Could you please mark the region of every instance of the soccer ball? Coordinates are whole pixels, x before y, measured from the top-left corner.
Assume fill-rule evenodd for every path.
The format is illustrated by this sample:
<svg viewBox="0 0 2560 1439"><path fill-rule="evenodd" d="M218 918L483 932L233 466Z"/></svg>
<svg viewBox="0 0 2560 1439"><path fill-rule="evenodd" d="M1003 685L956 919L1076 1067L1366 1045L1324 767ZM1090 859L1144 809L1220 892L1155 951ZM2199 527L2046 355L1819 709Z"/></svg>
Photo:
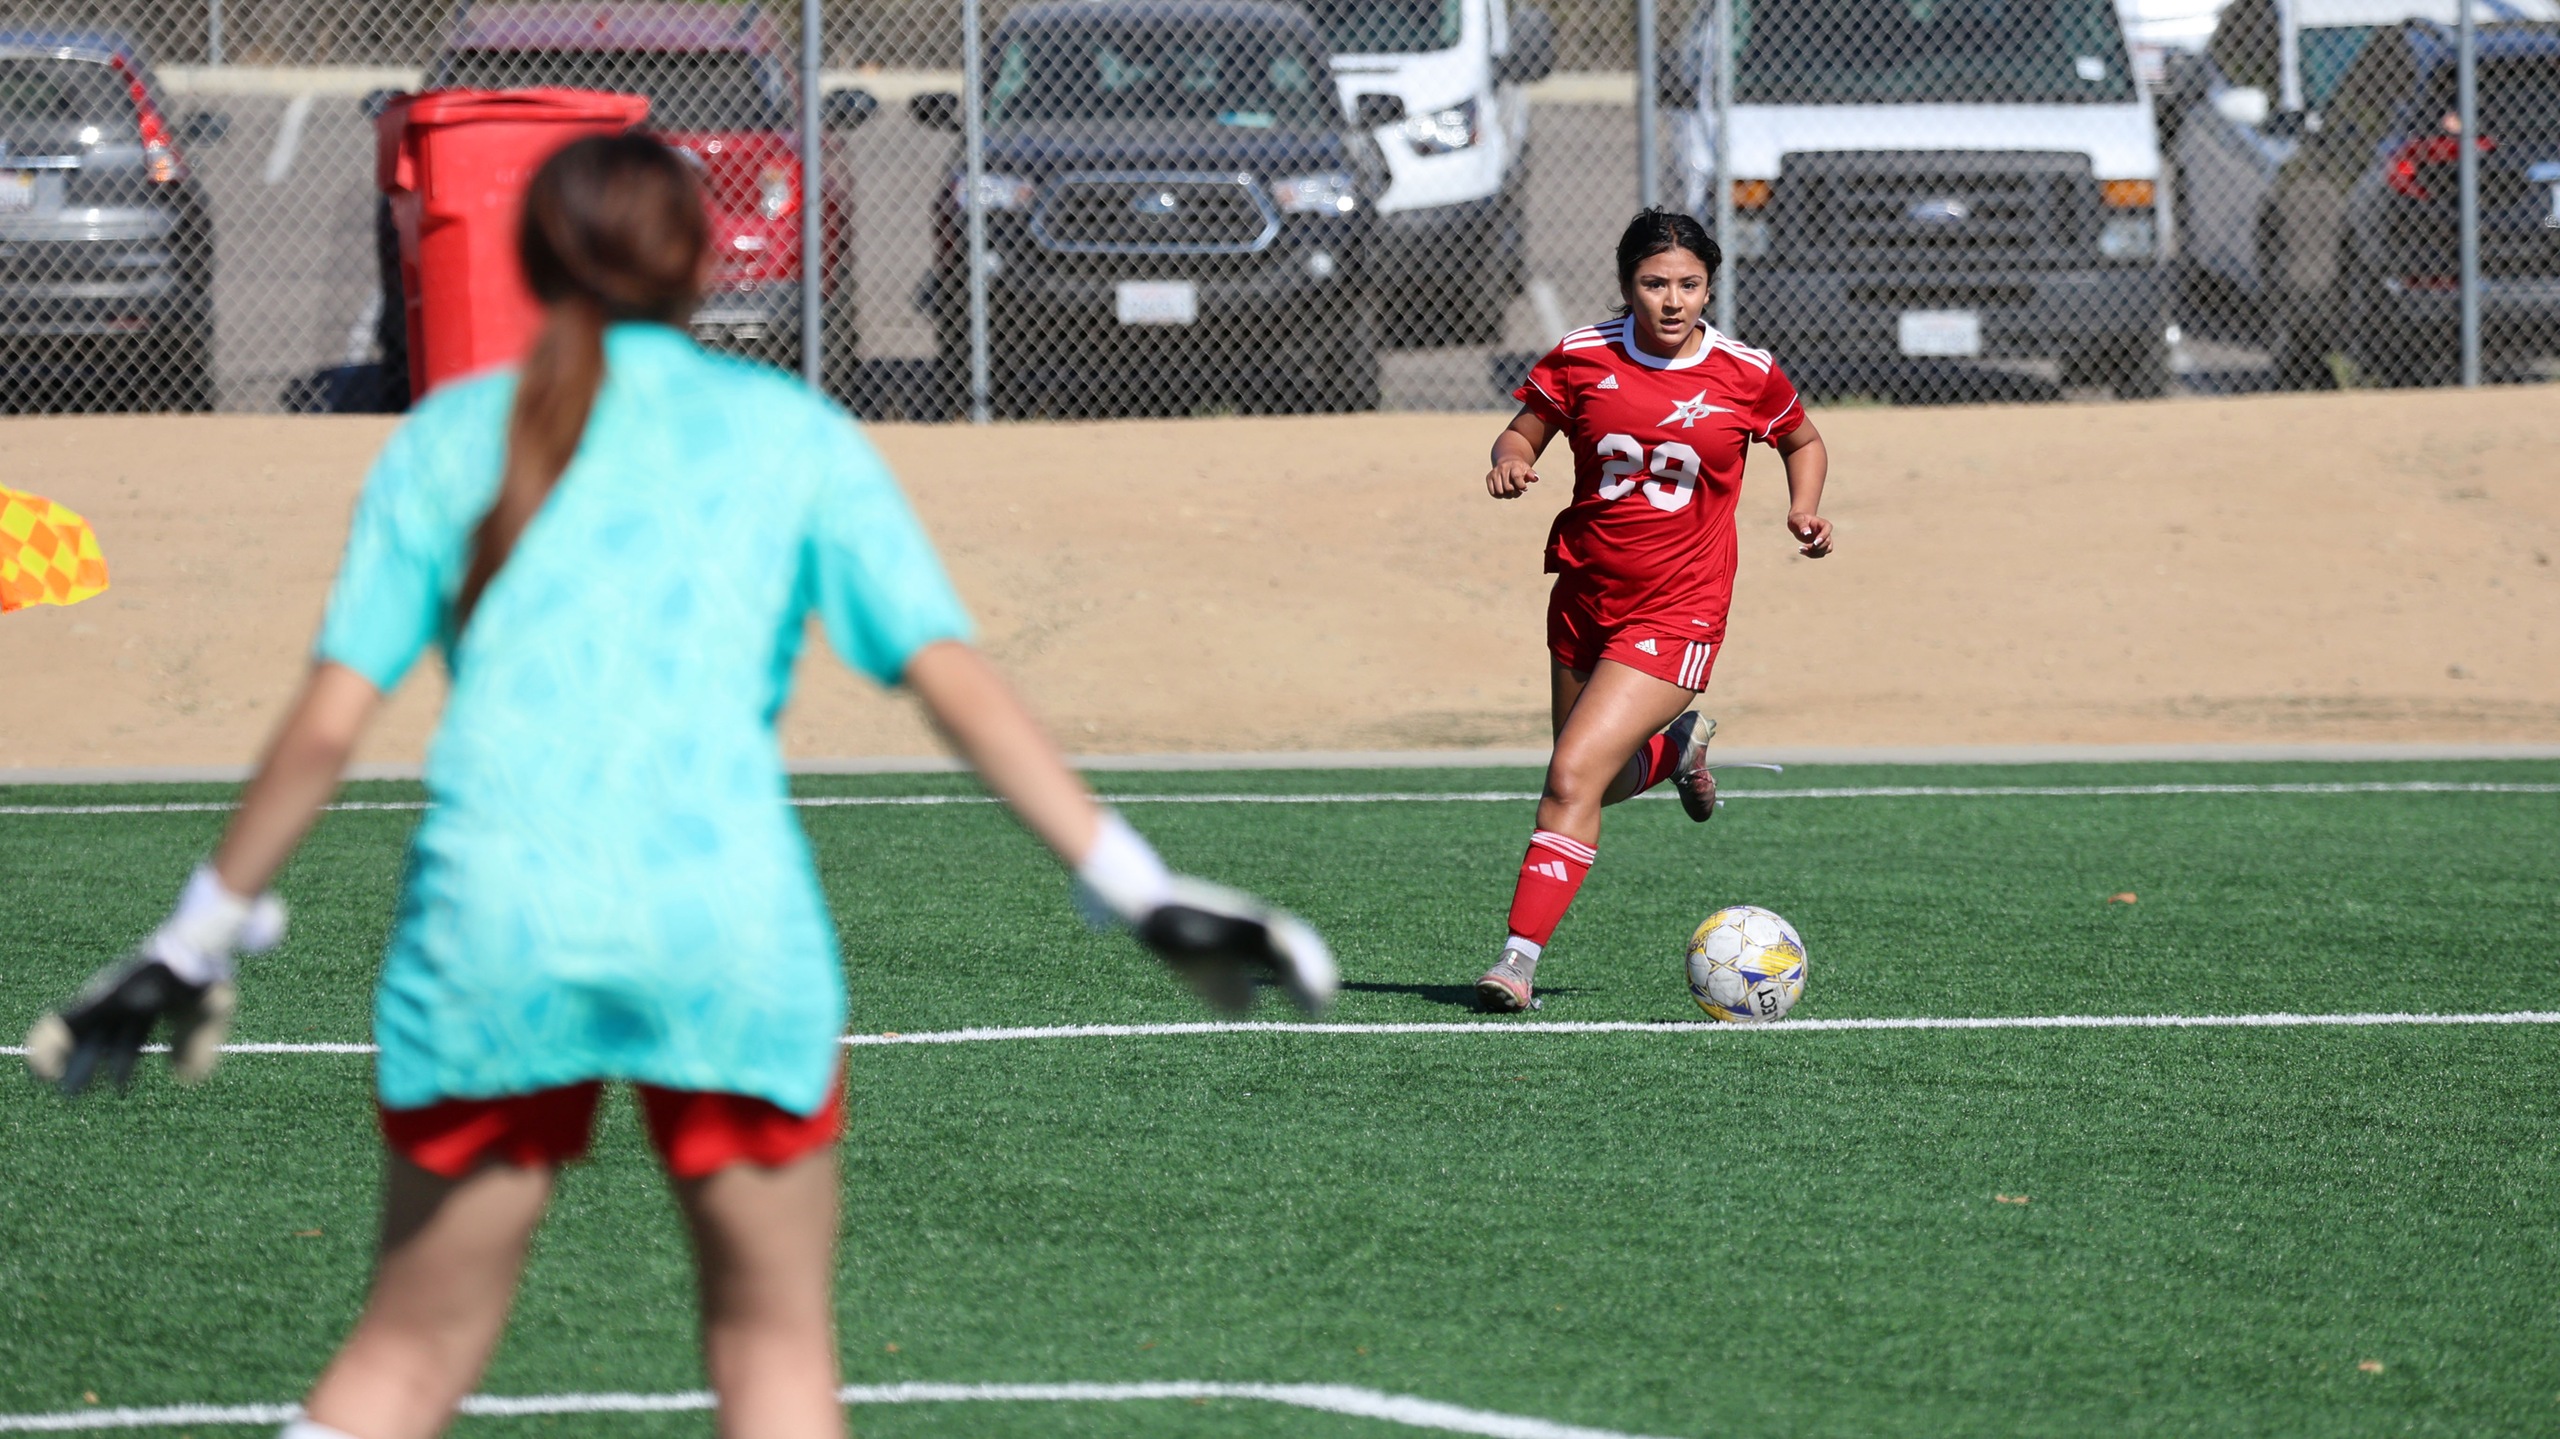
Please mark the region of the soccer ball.
<svg viewBox="0 0 2560 1439"><path fill-rule="evenodd" d="M1802 996L1809 966L1803 942L1789 923L1771 911L1754 906L1732 906L1713 914L1695 930L1687 948L1686 967L1690 991L1698 1005L1717 1020L1738 1023L1775 1021L1784 1017Z"/></svg>

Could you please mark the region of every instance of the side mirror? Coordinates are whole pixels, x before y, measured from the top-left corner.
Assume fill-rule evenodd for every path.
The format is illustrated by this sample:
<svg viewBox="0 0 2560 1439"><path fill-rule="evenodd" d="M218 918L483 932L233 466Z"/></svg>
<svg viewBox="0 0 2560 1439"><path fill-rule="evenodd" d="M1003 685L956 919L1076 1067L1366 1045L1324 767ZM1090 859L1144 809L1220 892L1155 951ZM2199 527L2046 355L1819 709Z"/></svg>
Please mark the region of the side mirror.
<svg viewBox="0 0 2560 1439"><path fill-rule="evenodd" d="M878 100L867 91L855 88L832 91L825 95L822 108L822 123L830 130L845 130L858 127L872 118L878 109Z"/></svg>
<svg viewBox="0 0 2560 1439"><path fill-rule="evenodd" d="M1555 29L1551 14L1541 7L1525 5L1511 11L1509 19L1509 49L1496 60L1496 80L1506 83L1534 83L1547 77L1553 71L1555 55Z"/></svg>
<svg viewBox="0 0 2560 1439"><path fill-rule="evenodd" d="M384 112L390 102L402 92L391 89L373 89L364 93L359 102L360 113L368 120L378 119Z"/></svg>
<svg viewBox="0 0 2560 1439"><path fill-rule="evenodd" d="M2298 126L2295 116L2271 117L2271 99L2264 89L2256 87L2235 87L2221 92L2212 98L2212 108L2225 120L2245 128L2277 130L2271 119L2286 121L2285 129L2289 132Z"/></svg>
<svg viewBox="0 0 2560 1439"><path fill-rule="evenodd" d="M219 112L197 112L186 117L182 127L182 137L187 143L216 144L226 137L230 126L229 115Z"/></svg>
<svg viewBox="0 0 2560 1439"><path fill-rule="evenodd" d="M927 92L912 96L907 103L910 120L922 128L956 133L962 129L961 96L954 92Z"/></svg>
<svg viewBox="0 0 2560 1439"><path fill-rule="evenodd" d="M1384 94L1362 94L1356 97L1354 111L1356 126L1363 131L1372 130L1402 123L1407 115L1405 104L1400 96Z"/></svg>

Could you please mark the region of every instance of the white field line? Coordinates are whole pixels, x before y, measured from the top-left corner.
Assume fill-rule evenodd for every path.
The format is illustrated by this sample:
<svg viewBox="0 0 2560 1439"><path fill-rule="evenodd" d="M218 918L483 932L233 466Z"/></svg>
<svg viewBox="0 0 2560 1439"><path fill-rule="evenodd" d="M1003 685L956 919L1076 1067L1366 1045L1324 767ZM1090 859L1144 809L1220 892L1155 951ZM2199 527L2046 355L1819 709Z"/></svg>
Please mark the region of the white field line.
<svg viewBox="0 0 2560 1439"><path fill-rule="evenodd" d="M1728 801L1929 798L2055 798L2214 795L2560 794L2560 782L2377 781L2281 783L2172 783L2141 785L1967 786L1876 786L1729 790L1722 797ZM1207 804L1316 805L1400 803L1511 803L1537 800L1535 791L1489 791L1281 793L1103 794L1108 804L1203 805ZM0 805L0 816L92 815L227 812L236 806L230 801L177 801L150 803L73 805ZM998 802L984 794L796 796L787 802L797 808L972 806ZM429 807L422 801L342 801L325 807L333 812L418 811ZM1674 798L1666 789L1636 797L1650 802Z"/></svg>
<svg viewBox="0 0 2560 1439"><path fill-rule="evenodd" d="M2414 1026L2560 1025L2560 1011L2504 1011L2471 1013L2396 1012L2305 1014L2282 1012L2229 1015L2120 1015L1842 1018L1789 1020L1768 1024L1727 1024L1709 1021L1452 1021L1359 1023L1236 1020L1022 1027L974 1027L940 1031L856 1033L840 1037L846 1048L1108 1038L1134 1038L1261 1033L1352 1036L1461 1035L1543 1036L1628 1033L1689 1035L1702 1037L1884 1031L2360 1028ZM249 1055L367 1055L378 1052L373 1044L346 1042L247 1042L223 1045L222 1053ZM0 1046L0 1055L25 1055L24 1046ZM165 1052L165 1046L152 1045L145 1052Z"/></svg>
<svg viewBox="0 0 2560 1439"><path fill-rule="evenodd" d="M1645 1439L1637 1435L1479 1409L1347 1385L1288 1383L1267 1384L1172 1381L1147 1383L958 1384L926 1383L843 1387L837 1397L847 1406L964 1402L1114 1402L1225 1399L1262 1401L1327 1413L1375 1419L1408 1427L1504 1439ZM282 1424L300 1415L298 1405L196 1405L144 1408L104 1408L41 1414L0 1415L0 1432L63 1432L167 1427ZM706 1390L664 1393L595 1393L536 1396L470 1396L460 1404L463 1414L487 1417L520 1417L565 1414L690 1412L714 1409L715 1397Z"/></svg>

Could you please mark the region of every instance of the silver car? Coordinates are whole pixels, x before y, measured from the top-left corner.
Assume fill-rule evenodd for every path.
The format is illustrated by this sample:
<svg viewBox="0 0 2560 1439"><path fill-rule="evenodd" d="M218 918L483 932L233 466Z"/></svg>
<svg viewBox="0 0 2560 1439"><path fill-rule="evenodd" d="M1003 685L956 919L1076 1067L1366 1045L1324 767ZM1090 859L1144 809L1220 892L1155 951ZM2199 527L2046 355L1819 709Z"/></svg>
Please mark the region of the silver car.
<svg viewBox="0 0 2560 1439"><path fill-rule="evenodd" d="M213 232L204 193L179 150L181 127L173 124L156 82L132 46L116 35L0 30L0 408L49 407L65 398L112 394L124 407L199 411L212 406ZM183 138L211 140L225 127L220 116L198 115L185 122Z"/></svg>

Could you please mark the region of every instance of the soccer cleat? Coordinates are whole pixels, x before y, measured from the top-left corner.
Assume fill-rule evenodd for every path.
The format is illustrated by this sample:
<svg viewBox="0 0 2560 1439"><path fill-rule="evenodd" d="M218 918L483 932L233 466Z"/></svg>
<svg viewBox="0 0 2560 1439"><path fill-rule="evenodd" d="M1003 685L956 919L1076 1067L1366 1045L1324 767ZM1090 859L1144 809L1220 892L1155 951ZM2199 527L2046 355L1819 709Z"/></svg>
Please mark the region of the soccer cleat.
<svg viewBox="0 0 2560 1439"><path fill-rule="evenodd" d="M1507 945L1499 961L1479 978L1475 986L1480 1008L1490 1012L1510 1013L1539 1009L1542 1003L1534 996L1534 975L1538 959L1520 950Z"/></svg>
<svg viewBox="0 0 2560 1439"><path fill-rule="evenodd" d="M1338 969L1328 946L1310 926L1243 893L1185 876L1174 876L1170 896L1135 925L1135 933L1211 1007L1225 1013L1243 1013L1253 1005L1255 980L1265 978L1280 985L1303 1012L1317 1014L1329 1006L1338 988Z"/></svg>
<svg viewBox="0 0 2560 1439"><path fill-rule="evenodd" d="M1703 822L1713 818L1717 807L1717 782L1706 762L1707 748L1718 726L1715 720L1692 711L1683 714L1664 732L1682 746L1682 752L1672 781L1685 812L1692 821Z"/></svg>
<svg viewBox="0 0 2560 1439"><path fill-rule="evenodd" d="M194 1082L211 1073L236 1007L236 992L230 983L189 984L158 958L139 956L100 972L67 1008L42 1016L27 1034L26 1059L35 1077L71 1097L87 1088L101 1067L120 1091L126 1087L144 1045L161 1023L169 1026L171 1067L181 1081Z"/></svg>

